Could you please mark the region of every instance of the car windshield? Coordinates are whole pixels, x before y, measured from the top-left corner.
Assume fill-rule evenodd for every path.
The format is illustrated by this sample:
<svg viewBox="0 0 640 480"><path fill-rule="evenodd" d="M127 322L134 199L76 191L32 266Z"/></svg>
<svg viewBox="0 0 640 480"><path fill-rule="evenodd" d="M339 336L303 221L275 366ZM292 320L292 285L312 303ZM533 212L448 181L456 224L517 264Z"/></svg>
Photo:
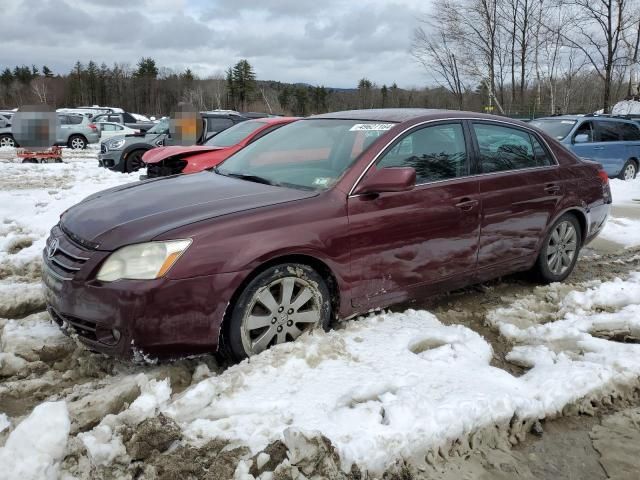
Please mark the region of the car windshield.
<svg viewBox="0 0 640 480"><path fill-rule="evenodd" d="M576 120L560 119L540 119L538 120L532 120L529 124L540 129L554 138L558 140L564 139L569 133L576 123Z"/></svg>
<svg viewBox="0 0 640 480"><path fill-rule="evenodd" d="M217 134L205 142L205 145L221 147L227 147L235 145L266 124L264 122L254 121L247 121L235 125Z"/></svg>
<svg viewBox="0 0 640 480"><path fill-rule="evenodd" d="M167 133L169 130L169 120L168 118L164 118L160 120L160 121L147 131L147 133L154 134L158 134Z"/></svg>
<svg viewBox="0 0 640 480"><path fill-rule="evenodd" d="M238 177L251 181L311 190L325 190L332 187L358 156L370 146L376 139L394 126L391 122L373 122L357 120L327 119L309 119L288 124L257 140L222 163L215 171L219 174Z"/></svg>

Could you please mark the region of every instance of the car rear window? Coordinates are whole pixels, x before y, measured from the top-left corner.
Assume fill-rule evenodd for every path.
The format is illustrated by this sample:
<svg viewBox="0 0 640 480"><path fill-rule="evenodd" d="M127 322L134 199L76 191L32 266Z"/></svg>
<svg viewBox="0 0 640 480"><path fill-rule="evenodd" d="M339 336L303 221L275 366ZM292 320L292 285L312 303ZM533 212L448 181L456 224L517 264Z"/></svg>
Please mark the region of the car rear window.
<svg viewBox="0 0 640 480"><path fill-rule="evenodd" d="M247 121L235 125L219 133L207 141L204 145L223 147L227 147L235 145L266 124L264 122L254 121Z"/></svg>
<svg viewBox="0 0 640 480"><path fill-rule="evenodd" d="M83 116L77 115L67 115L67 124L76 125L81 124L83 121Z"/></svg>

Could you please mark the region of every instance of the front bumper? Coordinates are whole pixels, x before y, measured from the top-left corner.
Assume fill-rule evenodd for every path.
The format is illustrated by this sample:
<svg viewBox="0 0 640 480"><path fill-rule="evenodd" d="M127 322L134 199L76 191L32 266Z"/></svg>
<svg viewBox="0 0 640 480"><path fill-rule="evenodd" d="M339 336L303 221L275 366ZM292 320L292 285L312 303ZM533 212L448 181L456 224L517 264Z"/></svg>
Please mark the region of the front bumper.
<svg viewBox="0 0 640 480"><path fill-rule="evenodd" d="M110 252L81 249L55 227L51 238L58 239L56 254L49 256L51 241L44 252L42 282L44 298L51 316L67 333L76 334L79 340L95 351L122 358L131 358L136 351L154 358L167 358L216 351L221 326L227 306L235 290L240 284L246 272L226 273L182 279L161 278L157 280L100 282L95 279L95 273ZM58 266L61 262L69 267L67 273ZM76 261L72 258L84 258Z"/></svg>
<svg viewBox="0 0 640 480"><path fill-rule="evenodd" d="M111 151L107 150L103 152L103 150L101 147L101 153L98 154L98 158L99 166L102 167L107 168L118 171L122 171L123 169L122 164L123 150L115 150Z"/></svg>

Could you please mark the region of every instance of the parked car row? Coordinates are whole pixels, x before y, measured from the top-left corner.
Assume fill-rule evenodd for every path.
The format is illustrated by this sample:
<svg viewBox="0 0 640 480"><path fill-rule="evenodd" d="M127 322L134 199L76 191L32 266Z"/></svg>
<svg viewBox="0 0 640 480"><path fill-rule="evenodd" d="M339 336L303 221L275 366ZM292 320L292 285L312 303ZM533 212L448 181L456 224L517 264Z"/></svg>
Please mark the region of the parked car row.
<svg viewBox="0 0 640 480"><path fill-rule="evenodd" d="M84 149L89 143L97 143L100 138L100 133L96 124L91 121L87 116L67 113L57 113L55 145L59 145L66 146L73 149ZM0 129L0 147L20 147L12 132L13 124Z"/></svg>
<svg viewBox="0 0 640 480"><path fill-rule="evenodd" d="M99 164L104 167L126 173L134 172L145 166L142 157L147 151L157 147L172 145L178 140L172 137L170 131L170 120L165 118L145 132L139 134L121 135L115 136L101 143L99 158ZM197 141L198 145L204 142L216 134L238 123L246 121L247 118L232 112L213 112L200 112L203 124L201 134Z"/></svg>
<svg viewBox="0 0 640 480"><path fill-rule="evenodd" d="M127 358L137 352L157 357L219 351L238 360L293 339L314 328L329 328L332 321L519 271L530 271L542 282L563 281L573 270L581 249L597 236L606 222L611 201L608 177L600 164L580 159L552 136L526 123L483 114L419 109L385 109L340 112L297 119L286 119L256 140L246 139L277 124L264 120L242 123L217 137L221 150L246 143L215 168L188 175L173 175L137 182L96 193L66 211L52 230L43 254L44 295L52 318L93 350ZM218 153L207 145L189 152L201 157ZM121 152L133 136L113 139ZM152 144L168 132L156 131ZM157 150L160 159L168 150Z"/></svg>

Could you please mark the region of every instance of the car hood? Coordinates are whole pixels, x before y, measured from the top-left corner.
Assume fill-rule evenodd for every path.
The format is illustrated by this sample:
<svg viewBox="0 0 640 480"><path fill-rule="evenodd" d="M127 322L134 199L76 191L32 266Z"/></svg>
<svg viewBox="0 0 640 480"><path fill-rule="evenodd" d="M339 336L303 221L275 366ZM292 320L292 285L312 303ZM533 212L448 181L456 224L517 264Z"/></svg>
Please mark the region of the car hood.
<svg viewBox="0 0 640 480"><path fill-rule="evenodd" d="M88 197L65 212L61 218L61 227L78 242L102 250L113 250L124 245L148 241L167 231L193 223L225 215L281 203L299 200L315 196L316 192L273 186L227 177L207 171L198 174L159 178L130 184L102 191Z"/></svg>
<svg viewBox="0 0 640 480"><path fill-rule="evenodd" d="M148 164L153 163L157 163L171 157L180 157L194 153L200 153L223 149L221 147L196 145L194 146L170 146L154 148L145 153L143 157L143 161Z"/></svg>

